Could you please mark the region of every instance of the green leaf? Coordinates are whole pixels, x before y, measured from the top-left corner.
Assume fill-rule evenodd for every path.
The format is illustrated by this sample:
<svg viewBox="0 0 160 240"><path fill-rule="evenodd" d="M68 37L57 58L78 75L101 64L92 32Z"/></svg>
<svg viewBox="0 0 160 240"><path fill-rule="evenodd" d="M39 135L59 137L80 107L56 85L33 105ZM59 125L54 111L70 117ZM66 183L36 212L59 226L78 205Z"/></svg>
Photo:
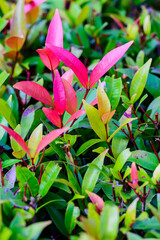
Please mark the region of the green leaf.
<svg viewBox="0 0 160 240"><path fill-rule="evenodd" d="M76 19L75 24L77 26L78 26L84 22L88 16L89 12L90 9L88 5L85 5L81 10Z"/></svg>
<svg viewBox="0 0 160 240"><path fill-rule="evenodd" d="M128 229L132 228L131 227L134 223L136 219L136 211L137 203L139 199L137 197L129 206L127 209L125 217L125 227Z"/></svg>
<svg viewBox="0 0 160 240"><path fill-rule="evenodd" d="M59 230L64 236L68 236L67 231L65 227L64 218L62 213L54 207L52 206L46 206L47 211L51 218L53 223L54 223Z"/></svg>
<svg viewBox="0 0 160 240"><path fill-rule="evenodd" d="M156 168L153 173L152 180L152 181L155 185L158 180L159 182L160 177L160 163Z"/></svg>
<svg viewBox="0 0 160 240"><path fill-rule="evenodd" d="M39 190L39 195L40 193L41 197L43 197L47 194L54 181L57 177L59 173L61 168L60 168L58 164L56 164L53 162L49 162L49 163L45 169L45 170L42 176L41 181L40 187Z"/></svg>
<svg viewBox="0 0 160 240"><path fill-rule="evenodd" d="M98 110L90 105L84 100L83 101L84 107L86 111L90 124L92 128L101 140L106 141L106 132L104 123L101 121Z"/></svg>
<svg viewBox="0 0 160 240"><path fill-rule="evenodd" d="M30 170L25 167L17 166L16 168L16 172L17 180L19 181L19 185L22 191L24 191L25 186L26 182L29 189L32 196L34 197L38 194L39 190L39 186L37 178L36 178Z"/></svg>
<svg viewBox="0 0 160 240"><path fill-rule="evenodd" d="M127 161L132 162L134 162L146 169L151 170L149 171L154 171L157 166L158 166L159 162L157 158L154 153L149 152L142 150L135 150L137 151L133 151L131 155L128 159Z"/></svg>
<svg viewBox="0 0 160 240"><path fill-rule="evenodd" d="M100 221L100 226L102 234L102 240L115 240L117 236L118 232L119 222L119 211L117 206L115 206L107 204L107 205L104 206L103 211L101 214Z"/></svg>
<svg viewBox="0 0 160 240"><path fill-rule="evenodd" d="M143 25L143 30L146 35L149 35L151 31L151 24L150 17L151 16L147 15L144 20Z"/></svg>
<svg viewBox="0 0 160 240"><path fill-rule="evenodd" d="M159 97L160 81L160 78L153 74L148 74L148 76L145 88L150 94L156 98L157 97Z"/></svg>
<svg viewBox="0 0 160 240"><path fill-rule="evenodd" d="M157 111L160 115L160 106L159 102L160 100L160 96L158 97L151 102L148 107L147 110L148 112L150 109L149 115L154 121L155 119L155 114Z"/></svg>
<svg viewBox="0 0 160 240"><path fill-rule="evenodd" d="M127 236L128 240L143 240L145 239L136 234L129 232L128 231Z"/></svg>
<svg viewBox="0 0 160 240"><path fill-rule="evenodd" d="M80 210L77 206L76 208L73 202L69 202L67 206L66 212L65 215L65 226L69 234L71 234L76 225L76 220L79 216L80 214Z"/></svg>
<svg viewBox="0 0 160 240"><path fill-rule="evenodd" d="M110 142L113 137L125 126L128 125L126 124L132 121L138 119L136 118L129 118L125 120L121 123L121 124L119 128L117 129L116 130L107 140L107 142Z"/></svg>
<svg viewBox="0 0 160 240"><path fill-rule="evenodd" d="M1 17L0 18L0 32L4 29L7 24L8 21L4 19Z"/></svg>
<svg viewBox="0 0 160 240"><path fill-rule="evenodd" d="M13 114L12 110L8 104L7 102L6 102L2 99L0 99L0 114L2 114L2 115L6 120L10 126L14 129L17 125L15 117Z"/></svg>
<svg viewBox="0 0 160 240"><path fill-rule="evenodd" d="M130 97L131 97L136 94L135 99L134 97L134 102L136 102L140 97L145 87L145 86L147 79L148 74L152 59L149 59L136 73L133 78L131 83L130 90Z"/></svg>
<svg viewBox="0 0 160 240"><path fill-rule="evenodd" d="M82 195L87 195L86 190L92 192L94 189L98 179L100 172L100 170L102 170L104 160L106 153L109 150L107 149L106 151L102 153L96 158L92 161L92 163L87 170L84 176L82 184Z"/></svg>
<svg viewBox="0 0 160 240"><path fill-rule="evenodd" d="M144 52L142 49L138 54L136 58L136 64L139 68L143 66L144 62Z"/></svg>
<svg viewBox="0 0 160 240"><path fill-rule="evenodd" d="M0 75L0 87L1 87L8 77L10 75L5 71L3 71Z"/></svg>
<svg viewBox="0 0 160 240"><path fill-rule="evenodd" d="M31 105L30 106L26 108L22 115L21 122L20 121L21 129L21 135L23 139L25 138L27 134L31 127L34 120L34 114L35 112L34 107L35 106Z"/></svg>
<svg viewBox="0 0 160 240"><path fill-rule="evenodd" d="M112 151L115 158L117 158L120 153L124 150L125 150L128 144L129 140L127 139L120 138L114 137L112 140Z"/></svg>
<svg viewBox="0 0 160 240"><path fill-rule="evenodd" d="M102 142L102 140L100 139L91 139L81 145L79 149L77 151L76 156L79 156L80 155L89 148L95 144L98 143Z"/></svg>
<svg viewBox="0 0 160 240"><path fill-rule="evenodd" d="M127 149L125 150L119 154L119 155L114 166L112 170L112 172L114 176L115 177L120 180L120 178L118 172L120 172L122 169L127 160L130 156L131 154L130 149Z"/></svg>
<svg viewBox="0 0 160 240"><path fill-rule="evenodd" d="M113 79L108 76L106 76L104 80L106 82L107 94L110 100L111 106L112 106L112 110L115 110L118 105L119 102L122 89L122 82L121 78Z"/></svg>
<svg viewBox="0 0 160 240"><path fill-rule="evenodd" d="M153 214L157 219L160 223L160 211L157 210L159 209L157 209L153 206L150 204L148 204L149 209L151 210Z"/></svg>
<svg viewBox="0 0 160 240"><path fill-rule="evenodd" d="M30 225L25 228L25 232L27 233L27 238L33 240L31 239L35 240L39 239L39 237L44 228L45 228L52 223L50 222L52 221L40 221L42 222L37 222Z"/></svg>

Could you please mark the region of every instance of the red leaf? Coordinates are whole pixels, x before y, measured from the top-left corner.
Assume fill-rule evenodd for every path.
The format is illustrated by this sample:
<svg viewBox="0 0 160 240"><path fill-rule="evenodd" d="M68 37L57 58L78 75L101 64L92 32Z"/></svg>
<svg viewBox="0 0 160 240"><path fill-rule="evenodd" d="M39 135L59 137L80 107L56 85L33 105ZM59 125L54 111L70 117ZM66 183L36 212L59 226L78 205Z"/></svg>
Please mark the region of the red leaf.
<svg viewBox="0 0 160 240"><path fill-rule="evenodd" d="M131 175L132 187L135 188L137 187L138 183L138 174L136 166L137 165L133 162L131 166Z"/></svg>
<svg viewBox="0 0 160 240"><path fill-rule="evenodd" d="M43 107L42 109L48 119L56 126L60 128L61 128L61 119L57 111L55 111L49 108Z"/></svg>
<svg viewBox="0 0 160 240"><path fill-rule="evenodd" d="M125 53L131 45L134 42L132 41L128 42L128 43L114 49L104 56L102 59L96 66L93 70L90 77L89 84L89 88L92 88L97 81L110 69L113 65L119 61L119 60Z"/></svg>
<svg viewBox="0 0 160 240"><path fill-rule="evenodd" d="M96 194L92 192L88 192L87 190L88 195L91 200L93 204L95 204L98 211L99 212L101 212L103 210L104 204L104 203L103 199Z"/></svg>
<svg viewBox="0 0 160 240"><path fill-rule="evenodd" d="M54 54L70 68L71 68L81 83L86 89L88 85L88 76L87 71L83 63L74 55L70 52L65 49L48 44L45 45L49 48L49 49L53 51Z"/></svg>
<svg viewBox="0 0 160 240"><path fill-rule="evenodd" d="M70 85L72 85L73 77L73 71L71 69L67 71L62 75L62 77L60 78L64 79L70 83Z"/></svg>
<svg viewBox="0 0 160 240"><path fill-rule="evenodd" d="M64 85L65 93L66 106L65 109L68 113L72 115L75 111L76 113L77 107L77 97L75 91L68 81L67 81L64 79L62 79L63 85Z"/></svg>
<svg viewBox="0 0 160 240"><path fill-rule="evenodd" d="M46 48L44 49L38 49L36 50L38 53L42 61L46 67L52 71L57 68L60 62L60 60L58 58L50 49Z"/></svg>
<svg viewBox="0 0 160 240"><path fill-rule="evenodd" d="M64 86L61 78L57 69L55 75L54 86L53 90L54 100L55 109L61 116L64 112L66 107L65 92Z"/></svg>
<svg viewBox="0 0 160 240"><path fill-rule="evenodd" d="M47 105L52 106L53 106L53 101L48 91L43 87L37 83L33 82L26 81L22 81L22 82L17 83L13 85L13 87L19 90L20 90L28 95L29 95L39 101Z"/></svg>
<svg viewBox="0 0 160 240"><path fill-rule="evenodd" d="M8 134L13 138L14 138L16 142L20 145L25 152L26 152L31 158L29 149L27 145L21 136L13 130L1 124L0 125L1 127L5 129Z"/></svg>
<svg viewBox="0 0 160 240"><path fill-rule="evenodd" d="M25 14L26 14L41 4L47 0L32 0L32 1L26 4L25 4L24 8L25 10Z"/></svg>
<svg viewBox="0 0 160 240"><path fill-rule="evenodd" d="M55 46L63 48L63 28L61 20L58 9L56 9L54 16L50 24L48 29L48 33L46 39L46 44L48 44L55 45Z"/></svg>
<svg viewBox="0 0 160 240"><path fill-rule="evenodd" d="M44 137L39 144L36 151L35 156L43 149L54 140L64 132L68 130L68 128L64 128L60 129L57 129L52 131L48 134L45 136Z"/></svg>

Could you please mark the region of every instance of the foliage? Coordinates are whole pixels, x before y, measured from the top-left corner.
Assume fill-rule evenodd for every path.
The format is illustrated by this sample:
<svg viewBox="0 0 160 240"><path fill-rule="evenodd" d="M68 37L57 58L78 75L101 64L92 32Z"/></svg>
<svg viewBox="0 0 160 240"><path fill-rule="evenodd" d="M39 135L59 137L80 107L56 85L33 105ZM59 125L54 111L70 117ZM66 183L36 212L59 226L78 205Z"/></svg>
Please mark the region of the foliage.
<svg viewBox="0 0 160 240"><path fill-rule="evenodd" d="M0 5L0 239L6 240L67 239L73 240L160 239L160 139L159 134L160 122L159 118L160 110L159 104L160 96L160 59L158 55L160 38L160 14L158 10L159 1L143 1L77 0L73 1L63 0L56 1L48 0L18 0L13 1L1 0Z"/></svg>

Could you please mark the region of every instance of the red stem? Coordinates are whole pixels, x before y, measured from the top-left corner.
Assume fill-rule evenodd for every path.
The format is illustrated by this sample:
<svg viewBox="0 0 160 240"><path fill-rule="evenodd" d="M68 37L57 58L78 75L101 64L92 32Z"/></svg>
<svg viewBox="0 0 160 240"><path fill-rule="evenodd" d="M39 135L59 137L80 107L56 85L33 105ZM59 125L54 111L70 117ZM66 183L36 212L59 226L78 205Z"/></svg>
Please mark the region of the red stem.
<svg viewBox="0 0 160 240"><path fill-rule="evenodd" d="M38 182L40 186L42 175L44 165L42 163L41 168Z"/></svg>
<svg viewBox="0 0 160 240"><path fill-rule="evenodd" d="M4 181L3 174L3 170L1 161L1 157L0 160L0 165L1 179L1 184L3 188L4 186Z"/></svg>

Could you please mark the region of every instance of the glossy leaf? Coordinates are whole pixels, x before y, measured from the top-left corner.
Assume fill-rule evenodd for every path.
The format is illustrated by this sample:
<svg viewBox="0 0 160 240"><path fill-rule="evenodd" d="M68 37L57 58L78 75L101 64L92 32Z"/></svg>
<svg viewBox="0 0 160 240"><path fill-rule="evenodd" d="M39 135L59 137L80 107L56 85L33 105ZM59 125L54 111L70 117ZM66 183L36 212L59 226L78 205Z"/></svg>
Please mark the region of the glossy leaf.
<svg viewBox="0 0 160 240"><path fill-rule="evenodd" d="M57 111L53 110L49 108L43 107L42 109L48 119L56 126L60 128L61 128L61 119Z"/></svg>
<svg viewBox="0 0 160 240"><path fill-rule="evenodd" d="M47 37L46 40L46 44L48 44L55 45L55 46L63 48L63 29L61 20L58 9L56 9L54 16L49 26L48 31Z"/></svg>
<svg viewBox="0 0 160 240"><path fill-rule="evenodd" d="M47 47L62 61L69 67L71 68L79 80L82 85L86 88L87 88L88 84L88 74L86 69L83 63L75 56L71 53L65 49L51 45L46 44Z"/></svg>
<svg viewBox="0 0 160 240"><path fill-rule="evenodd" d="M152 59L149 59L136 73L133 78L131 83L130 90L130 97L132 97L135 93L136 95L134 99L134 102L136 102L140 97L145 87L145 86L147 79L148 74Z"/></svg>
<svg viewBox="0 0 160 240"><path fill-rule="evenodd" d="M104 56L102 59L93 70L90 77L89 84L89 88L92 88L99 79L112 67L113 67L113 65L119 61L119 60L125 53L132 44L134 42L132 41L129 42L121 46L114 49Z"/></svg>
<svg viewBox="0 0 160 240"><path fill-rule="evenodd" d="M113 205L105 205L101 214L100 221L101 222L100 227L102 234L102 240L115 240L117 236L118 232L119 222L119 211L117 206Z"/></svg>
<svg viewBox="0 0 160 240"><path fill-rule="evenodd" d="M99 212L102 212L104 206L104 202L102 198L96 194L92 192L87 191L87 193L92 202L96 207Z"/></svg>
<svg viewBox="0 0 160 240"><path fill-rule="evenodd" d="M113 173L114 177L117 177L115 178L120 179L118 172L120 172L122 169L127 160L130 156L131 154L130 149L125 149L124 151L120 153L113 168Z"/></svg>
<svg viewBox="0 0 160 240"><path fill-rule="evenodd" d="M15 156L15 157L20 159L24 157L25 153L26 154L24 150L22 150L22 148L18 143L16 140L11 137L10 139L11 145L12 148L14 152L12 152L12 155ZM14 131L20 135L21 135L21 127L19 123L14 130Z"/></svg>
<svg viewBox="0 0 160 240"><path fill-rule="evenodd" d="M72 114L76 112L77 108L77 98L75 90L73 88L67 80L63 79L62 80L65 92L65 97L66 105L65 109L68 113L72 115Z"/></svg>
<svg viewBox="0 0 160 240"><path fill-rule="evenodd" d="M136 118L130 118L125 120L121 123L121 124L119 128L109 137L107 141L109 142L116 134L117 133L121 130L119 129L122 129L125 125L126 127L127 123L129 123L134 120L136 120Z"/></svg>
<svg viewBox="0 0 160 240"><path fill-rule="evenodd" d="M29 189L32 196L34 197L38 194L39 188L38 180L37 179L30 170L25 167L17 166L16 169L16 175L19 182L19 185L22 191L24 191L25 186L26 182Z"/></svg>
<svg viewBox="0 0 160 240"><path fill-rule="evenodd" d="M109 113L111 110L110 100L109 99L103 88L103 87L100 81L99 82L97 92L98 108L100 118L102 119L102 117L105 113Z"/></svg>
<svg viewBox="0 0 160 240"><path fill-rule="evenodd" d="M36 151L35 155L37 154L49 144L55 139L63 133L69 129L67 128L63 128L61 129L57 129L52 131L48 134L44 136L44 137L39 144Z"/></svg>
<svg viewBox="0 0 160 240"><path fill-rule="evenodd" d="M28 147L25 142L22 138L21 136L11 129L7 127L2 125L1 123L0 125L3 129L4 128L7 133L17 141L17 142L28 155L30 156L29 148Z"/></svg>
<svg viewBox="0 0 160 240"><path fill-rule="evenodd" d="M128 229L130 229L134 223L136 219L136 211L137 203L139 199L137 197L129 206L127 209L125 217L125 227Z"/></svg>
<svg viewBox="0 0 160 240"><path fill-rule="evenodd" d="M14 50L19 51L22 47L24 43L26 34L26 22L24 10L24 0L19 0L16 6L11 23L10 33L11 37L6 40L6 44L11 48Z"/></svg>
<svg viewBox="0 0 160 240"><path fill-rule="evenodd" d="M0 87L1 87L8 77L10 75L5 71L3 71L0 75Z"/></svg>
<svg viewBox="0 0 160 240"><path fill-rule="evenodd" d="M70 122L76 119L78 119L78 118L86 113L86 111L81 109L81 110L76 111L69 119L65 125L63 126L65 126Z"/></svg>
<svg viewBox="0 0 160 240"><path fill-rule="evenodd" d="M138 174L136 166L137 165L133 162L131 166L131 175L132 187L135 188L138 186Z"/></svg>
<svg viewBox="0 0 160 240"><path fill-rule="evenodd" d="M77 151L76 156L79 156L80 155L89 148L95 144L98 143L102 142L102 140L100 139L91 139L81 145Z"/></svg>
<svg viewBox="0 0 160 240"><path fill-rule="evenodd" d="M52 106L53 106L53 101L48 91L43 87L37 83L33 82L24 81L20 82L19 82L13 85L13 87L23 92L39 101L47 105Z"/></svg>
<svg viewBox="0 0 160 240"><path fill-rule="evenodd" d="M105 79L107 91L107 95L109 98L111 104L112 110L116 109L116 106L117 108L119 102L122 89L122 82L121 78L116 78L112 79L112 78L108 76L107 75Z"/></svg>
<svg viewBox="0 0 160 240"><path fill-rule="evenodd" d="M59 58L57 58L57 56L48 48L44 48L46 49L38 49L36 50L38 53L42 61L47 68L52 71L57 68L60 62Z"/></svg>
<svg viewBox="0 0 160 240"><path fill-rule="evenodd" d="M35 110L33 105L31 105L27 107L23 113L22 116L20 124L21 126L21 135L23 139L25 138L27 134L31 127L34 120Z"/></svg>
<svg viewBox="0 0 160 240"><path fill-rule="evenodd" d="M59 173L61 168L58 165L53 162L49 162L46 168L45 169L44 173L42 175L41 182L39 190L39 194L40 194L42 198L47 194L50 188L57 177Z"/></svg>
<svg viewBox="0 0 160 240"><path fill-rule="evenodd" d="M2 99L0 99L0 113L6 120L10 126L14 129L16 127L17 123L15 116L14 116L11 108L8 104L7 102Z"/></svg>
<svg viewBox="0 0 160 240"><path fill-rule="evenodd" d="M55 110L61 115L63 114L66 108L66 102L65 89L61 78L57 69L55 74L54 85L53 90L54 100Z"/></svg>
<svg viewBox="0 0 160 240"><path fill-rule="evenodd" d="M153 173L152 180L152 181L155 185L158 180L159 182L160 177L160 163L156 168Z"/></svg>
<svg viewBox="0 0 160 240"><path fill-rule="evenodd" d="M61 79L62 77L62 81L64 79L69 83L71 84L69 85L72 85L73 77L73 71L71 69L67 71L62 75Z"/></svg>
<svg viewBox="0 0 160 240"><path fill-rule="evenodd" d="M105 152L101 153L98 157L93 160L91 164L88 168L84 176L82 184L82 195L86 195L87 194L86 191L88 191L92 192L94 189L98 179L100 172L100 170L102 170L104 159L106 154L108 150L108 148Z"/></svg>
<svg viewBox="0 0 160 240"><path fill-rule="evenodd" d="M75 206L73 202L69 202L67 206L66 212L65 215L65 226L69 234L72 232L76 225L76 220L79 216L80 214L80 210L79 208Z"/></svg>
<svg viewBox="0 0 160 240"><path fill-rule="evenodd" d="M83 99L83 103L89 120L90 124L92 128L98 136L100 139L105 141L106 139L106 132L104 123L101 121L98 110L97 109L93 107L84 100Z"/></svg>
<svg viewBox="0 0 160 240"><path fill-rule="evenodd" d="M35 153L37 148L39 144L42 139L43 129L43 124L39 124L34 130L31 135L28 141L28 146L30 153L30 154L33 159L35 157Z"/></svg>

